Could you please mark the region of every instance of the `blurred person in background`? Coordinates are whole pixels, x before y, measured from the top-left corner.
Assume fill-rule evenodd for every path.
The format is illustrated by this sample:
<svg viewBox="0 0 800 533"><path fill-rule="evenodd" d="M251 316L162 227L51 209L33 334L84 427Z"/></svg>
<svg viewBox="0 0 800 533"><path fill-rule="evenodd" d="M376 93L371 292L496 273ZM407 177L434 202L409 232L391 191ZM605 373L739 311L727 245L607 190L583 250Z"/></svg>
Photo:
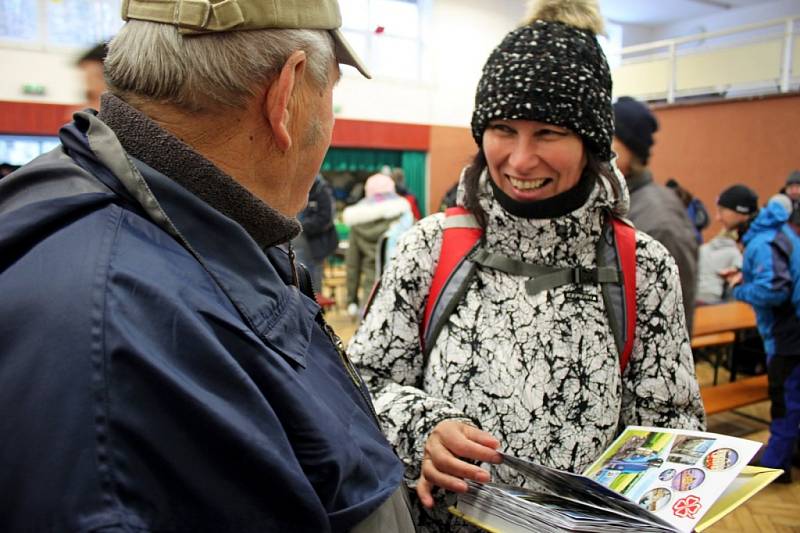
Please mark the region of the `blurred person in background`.
<svg viewBox="0 0 800 533"><path fill-rule="evenodd" d="M745 185L737 184L725 189L718 197L716 219L722 226L720 233L708 242L700 246L698 265L698 288L697 301L698 305L719 303L732 297L727 290L725 279L721 274L731 268L740 269L742 265L742 252L740 248L740 241L751 221L758 211L758 198L755 192Z"/></svg>
<svg viewBox="0 0 800 533"><path fill-rule="evenodd" d="M761 466L784 469L784 473L776 481L782 483L790 483L792 460L800 433L800 238L787 224L792 207L790 198L781 193L772 197L754 220L742 239L745 246L744 259L741 271L732 270L726 273L735 298L751 305L756 313L758 330L763 340L767 358L767 368L771 406L770 438L757 461Z"/></svg>
<svg viewBox="0 0 800 533"><path fill-rule="evenodd" d="M796 207L800 201L800 170L794 170L787 178L785 185L782 192L791 199L794 208Z"/></svg>
<svg viewBox="0 0 800 533"><path fill-rule="evenodd" d="M421 220L421 213L416 196L407 189L405 183L405 174L402 168L396 167L389 171L389 174L395 183L395 187L397 194L408 200L415 221ZM389 169L385 168L382 172Z"/></svg>
<svg viewBox="0 0 800 533"><path fill-rule="evenodd" d="M784 194L788 196L792 202L792 213L790 216L790 222L799 233L800 231L800 170L794 170L788 177L785 185L783 189Z"/></svg>
<svg viewBox="0 0 800 533"><path fill-rule="evenodd" d="M615 127L613 149L617 156L616 164L625 177L630 195L630 209L628 217L638 229L653 237L666 247L675 260L679 269L683 303L688 330L691 335L697 284L698 244L695 235L695 230L687 215L684 205L673 192L655 182L647 166L654 141L653 135L658 129L658 121L646 105L632 98L623 96L614 103L614 113Z"/></svg>
<svg viewBox="0 0 800 533"><path fill-rule="evenodd" d="M292 241L297 259L307 267L311 278L314 290L317 295L321 294L324 261L337 250L339 240L335 225L336 209L332 188L321 174L317 174L310 191L307 205L298 215L298 219L302 227L302 233Z"/></svg>
<svg viewBox="0 0 800 533"><path fill-rule="evenodd" d="M457 205L457 198L459 182L456 182L447 190L443 196L440 204L439 211L444 212L448 208L453 207Z"/></svg>
<svg viewBox="0 0 800 533"><path fill-rule="evenodd" d="M686 208L687 215L695 230L695 237L699 245L703 243L702 231L710 224L710 218L706 209L702 201L681 185L674 178L670 178L666 183L666 187L674 191Z"/></svg>
<svg viewBox="0 0 800 533"><path fill-rule="evenodd" d="M96 110L100 110L100 97L107 89L106 82L104 76L104 62L106 58L108 47L108 43L100 43L85 52L75 63L82 72L85 88L86 102L85 106Z"/></svg>
<svg viewBox="0 0 800 533"><path fill-rule="evenodd" d="M356 316L365 303L376 281L380 276L389 260L394 254L399 237L413 225L414 219L410 204L405 198L396 193L395 183L391 177L381 172L367 178L365 185L365 198L343 210L342 220L350 228L349 243L345 257L347 286L348 312L351 316Z"/></svg>

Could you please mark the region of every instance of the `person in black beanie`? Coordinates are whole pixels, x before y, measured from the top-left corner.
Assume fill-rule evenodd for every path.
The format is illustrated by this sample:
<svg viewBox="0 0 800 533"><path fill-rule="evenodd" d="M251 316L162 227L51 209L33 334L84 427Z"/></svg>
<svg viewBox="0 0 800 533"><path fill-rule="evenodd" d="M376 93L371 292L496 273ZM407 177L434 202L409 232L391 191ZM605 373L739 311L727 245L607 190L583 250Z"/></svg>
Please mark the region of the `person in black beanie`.
<svg viewBox="0 0 800 533"><path fill-rule="evenodd" d="M379 419L406 468L406 479L416 490L416 518L419 531L462 531L465 526L446 512L455 492L466 492L465 479L506 483L521 481L501 465L497 447L552 467L582 472L628 423L699 429L705 424L681 301L677 268L664 247L640 231L629 231L635 255L635 322L627 364L603 292L620 290L619 280L634 273L609 266L619 277L600 281L599 270L610 225L626 213L629 199L623 179L611 166L613 126L610 68L595 35L603 30L597 1L551 0L539 3L523 25L508 33L487 59L477 88L471 126L478 153L462 174L456 210L425 217L404 235L348 351L373 394ZM458 250L466 268L463 282L454 282L435 296L431 286L444 277L437 266L452 259L450 229L482 233L472 250ZM443 501L433 499L434 486L446 489ZM486 471L474 462L490 463Z"/></svg>
<svg viewBox="0 0 800 533"><path fill-rule="evenodd" d="M741 269L743 257L739 242L749 223L758 213L758 198L755 192L747 186L738 184L726 188L718 197L716 219L722 226L720 233L708 242L700 246L698 265L698 282L697 305L714 304L730 299L723 274L730 269Z"/></svg>
<svg viewBox="0 0 800 533"><path fill-rule="evenodd" d="M613 105L614 113L615 133L613 149L617 156L616 164L625 177L630 195L630 209L628 217L638 229L648 234L664 245L675 260L679 270L686 323L691 333L697 286L698 244L694 234L694 229L683 205L674 193L655 182L647 166L654 141L653 135L658 131L658 121L646 105L629 97L623 96Z"/></svg>

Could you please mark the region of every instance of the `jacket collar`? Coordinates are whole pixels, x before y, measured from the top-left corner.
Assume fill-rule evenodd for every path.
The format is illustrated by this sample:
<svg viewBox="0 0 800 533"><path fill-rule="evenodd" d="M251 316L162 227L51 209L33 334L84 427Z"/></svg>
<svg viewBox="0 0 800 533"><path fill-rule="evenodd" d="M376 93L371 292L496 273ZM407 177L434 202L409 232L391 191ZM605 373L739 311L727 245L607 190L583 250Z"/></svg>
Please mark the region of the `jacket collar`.
<svg viewBox="0 0 800 533"><path fill-rule="evenodd" d="M100 111L98 117L112 130L126 152L151 168L173 180L224 215L240 224L262 248L287 242L299 234L301 226L296 219L287 217L263 202L189 146L162 128L148 117L119 98L106 92L102 98Z"/></svg>
<svg viewBox="0 0 800 533"><path fill-rule="evenodd" d="M270 346L295 363L302 365L310 342L314 320L319 310L316 303L302 294L298 287L291 285L291 269L285 253L274 246L264 251L240 224L215 209L175 181L143 162L129 157L110 128L92 113L80 112L75 114L75 122L62 129L61 140L69 152L83 151L84 156L75 160L105 183L121 197L178 241L203 267L257 335Z"/></svg>
<svg viewBox="0 0 800 533"><path fill-rule="evenodd" d="M626 179L628 189L631 194L645 186L653 182L652 173L648 170L644 170L640 172L632 175Z"/></svg>

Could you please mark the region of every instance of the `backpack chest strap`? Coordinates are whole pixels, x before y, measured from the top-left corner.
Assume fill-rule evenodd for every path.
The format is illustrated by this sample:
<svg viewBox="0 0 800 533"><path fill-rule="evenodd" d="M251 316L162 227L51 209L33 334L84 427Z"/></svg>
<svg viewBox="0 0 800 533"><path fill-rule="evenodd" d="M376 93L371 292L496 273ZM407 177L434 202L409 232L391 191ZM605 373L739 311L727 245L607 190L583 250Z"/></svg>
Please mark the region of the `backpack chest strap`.
<svg viewBox="0 0 800 533"><path fill-rule="evenodd" d="M549 265L533 264L524 262L499 254L491 253L483 249L479 249L473 255L472 259L476 264L512 275L532 278L525 283L527 294L532 295L568 284L620 283L620 276L618 270L612 267L586 268L582 267L557 267Z"/></svg>

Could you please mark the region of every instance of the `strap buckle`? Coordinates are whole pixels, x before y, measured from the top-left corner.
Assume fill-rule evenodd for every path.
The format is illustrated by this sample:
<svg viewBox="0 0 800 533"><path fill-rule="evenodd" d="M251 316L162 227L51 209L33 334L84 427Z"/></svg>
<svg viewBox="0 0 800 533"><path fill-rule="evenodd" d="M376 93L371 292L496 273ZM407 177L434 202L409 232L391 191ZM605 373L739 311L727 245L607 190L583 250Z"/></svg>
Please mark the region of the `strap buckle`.
<svg viewBox="0 0 800 533"><path fill-rule="evenodd" d="M576 284L590 284L597 283L598 277L596 269L592 268L587 268L577 267L572 270L572 282Z"/></svg>

